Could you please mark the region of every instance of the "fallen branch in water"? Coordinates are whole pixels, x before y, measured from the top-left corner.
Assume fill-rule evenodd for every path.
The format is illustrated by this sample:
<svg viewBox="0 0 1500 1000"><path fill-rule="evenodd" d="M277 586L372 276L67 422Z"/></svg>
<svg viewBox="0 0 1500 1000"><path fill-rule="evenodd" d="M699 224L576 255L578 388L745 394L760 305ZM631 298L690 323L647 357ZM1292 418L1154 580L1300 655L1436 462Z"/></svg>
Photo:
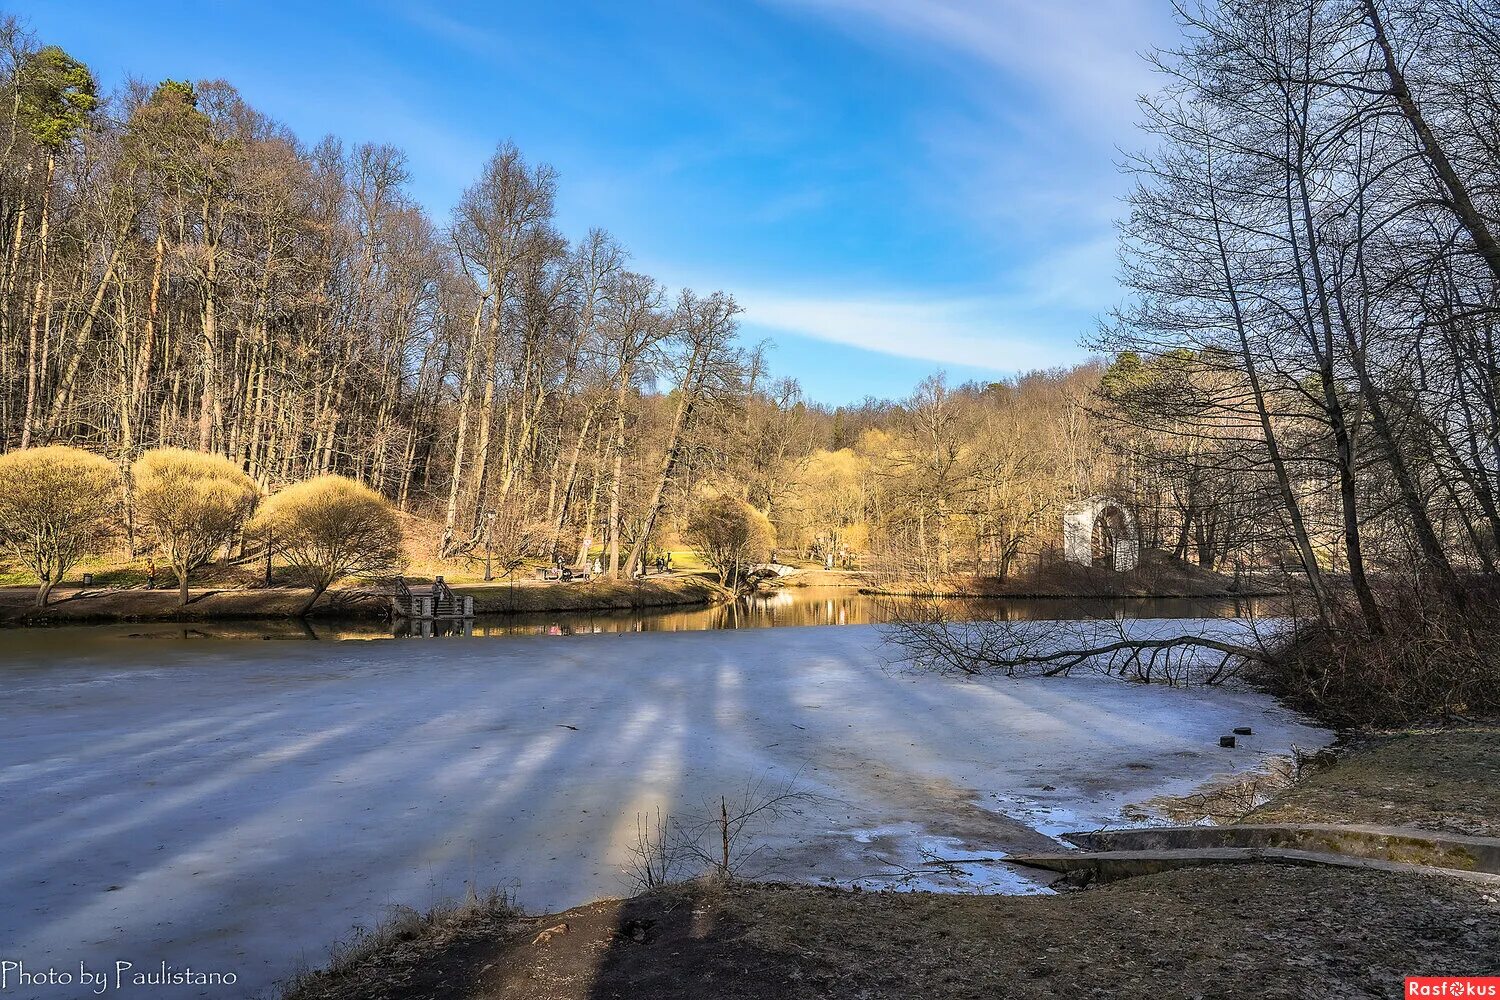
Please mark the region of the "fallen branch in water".
<svg viewBox="0 0 1500 1000"><path fill-rule="evenodd" d="M1273 655L1272 642L1285 638L1280 627L1263 634L1253 622L1202 626L1193 632L1178 622L1170 635L1148 621L1051 621L961 620L946 603L930 599L892 608L889 623L883 627L883 639L917 667L941 673L1061 676L1081 667L1144 681L1217 683L1236 672L1247 661L1268 662Z"/></svg>

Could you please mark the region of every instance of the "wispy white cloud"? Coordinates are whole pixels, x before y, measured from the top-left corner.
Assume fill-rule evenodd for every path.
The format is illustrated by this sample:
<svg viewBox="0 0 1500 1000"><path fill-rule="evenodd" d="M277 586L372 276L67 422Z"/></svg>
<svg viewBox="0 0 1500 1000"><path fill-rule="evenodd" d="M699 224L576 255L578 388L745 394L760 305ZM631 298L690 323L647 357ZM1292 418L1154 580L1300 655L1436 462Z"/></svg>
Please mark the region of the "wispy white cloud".
<svg viewBox="0 0 1500 1000"><path fill-rule="evenodd" d="M1112 225L1087 239L1061 244L1023 269L1018 276L1027 309L1057 308L1099 312L1115 305L1119 290L1113 276L1118 260L1118 245Z"/></svg>
<svg viewBox="0 0 1500 1000"><path fill-rule="evenodd" d="M770 0L776 4L820 16L848 32L948 70L961 101L934 107L917 127L936 178L929 194L941 211L964 215L1008 245L1028 239L1089 242L1109 231L1124 184L1116 172L1117 149L1138 144L1138 97L1160 85L1141 54L1173 36L1168 6L1158 0L936 0L897 4L886 0Z"/></svg>
<svg viewBox="0 0 1500 1000"><path fill-rule="evenodd" d="M859 297L807 297L750 289L736 293L744 308L746 324L942 365L951 364L1007 372L1046 367L1077 359L1077 352L1071 337L1046 338L1034 327L1016 324L1014 304L1002 298L926 298L912 294Z"/></svg>
<svg viewBox="0 0 1500 1000"><path fill-rule="evenodd" d="M1169 7L1154 0L923 0L911 3L882 0L767 0L775 6L819 17L850 35L947 74L952 102L931 106L913 128L926 153L921 162L928 181L915 187L938 214L961 221L990 240L996 268L992 287L957 298L887 289L878 294L836 291L831 296L745 295L748 320L768 327L930 361L1014 370L1076 360L1096 318L1118 302L1114 223L1126 184L1115 169L1116 149L1136 144L1137 97L1158 85L1141 53L1171 37Z"/></svg>
<svg viewBox="0 0 1500 1000"><path fill-rule="evenodd" d="M1081 357L1080 342L1092 333L1093 317L1112 306L1116 289L1109 277L1114 253L1112 238L1067 246L1016 272L1009 289L978 295L940 295L913 288L814 293L732 285L749 325L939 364L962 365L1008 372L1043 368L1077 361Z"/></svg>
<svg viewBox="0 0 1500 1000"><path fill-rule="evenodd" d="M819 12L857 32L874 25L885 27L901 44L935 44L961 54L1030 87L1037 97L1079 121L1102 127L1116 136L1133 121L1136 95L1153 88L1152 76L1138 54L1158 40L1165 22L1165 5L1153 0L1089 0L1080 4L1053 0L923 0L909 3L886 0L773 0L779 4Z"/></svg>
<svg viewBox="0 0 1500 1000"><path fill-rule="evenodd" d="M473 55L488 59L517 58L519 54L513 42L503 34L470 19L453 16L437 5L400 3L392 6L391 10L416 28L442 41L445 45L464 50Z"/></svg>
<svg viewBox="0 0 1500 1000"><path fill-rule="evenodd" d="M961 365L1007 373L1075 363L1086 355L1082 345L1095 331L1096 319L1116 304L1118 291L1112 276L1116 247L1112 233L1091 240L1063 245L1012 271L1004 285L974 293L933 291L914 286L810 287L804 278L771 284L656 260L642 262L645 270L662 278L670 288L723 289L730 291L743 310L742 320L751 332L786 333L940 365Z"/></svg>

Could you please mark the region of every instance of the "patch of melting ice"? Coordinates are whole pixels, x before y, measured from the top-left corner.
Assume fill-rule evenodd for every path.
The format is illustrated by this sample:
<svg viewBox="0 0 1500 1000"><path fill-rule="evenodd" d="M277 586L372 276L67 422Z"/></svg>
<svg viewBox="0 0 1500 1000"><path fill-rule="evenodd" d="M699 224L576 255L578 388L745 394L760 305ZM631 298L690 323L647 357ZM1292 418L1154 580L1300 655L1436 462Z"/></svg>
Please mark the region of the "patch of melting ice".
<svg viewBox="0 0 1500 1000"><path fill-rule="evenodd" d="M880 853L871 853L870 860L876 865L868 875L845 878L827 876L819 880L822 884L850 889L966 894L1043 895L1055 893L1048 885L1054 876L1018 867L1007 862L1009 853L999 850L974 850L958 838L932 835L913 835L907 824L852 831L850 836L856 843L881 847Z"/></svg>
<svg viewBox="0 0 1500 1000"><path fill-rule="evenodd" d="M948 893L974 893L1020 895L1056 894L1050 886L1058 876L1006 862L1012 854L1002 850L977 849L962 838L929 834L919 824L903 823L846 831L840 835L868 848L867 857L878 869L864 877L823 876L822 884L851 888ZM1124 803L1115 811L1093 799L1091 803L1104 808L1080 809L1050 803L1029 795L991 793L986 803L973 802L975 806L1020 822L1053 841L1057 851L1074 851L1078 847L1064 838L1064 834L1104 829L1132 829L1184 823L1184 819L1169 814L1169 805L1205 794L1196 789L1190 797L1159 797L1144 803ZM1261 770L1227 779L1214 780L1201 787L1208 792L1225 784L1261 780ZM1189 821L1197 825L1215 825L1212 819L1204 817ZM1046 786L1042 792L1066 796L1070 793Z"/></svg>
<svg viewBox="0 0 1500 1000"><path fill-rule="evenodd" d="M1045 804L1029 797L993 793L991 799L998 804L999 811L1026 824L1040 833L1056 840L1064 833L1075 832L1098 823L1081 817L1077 810L1062 806ZM1069 846L1063 841L1059 840L1060 846Z"/></svg>

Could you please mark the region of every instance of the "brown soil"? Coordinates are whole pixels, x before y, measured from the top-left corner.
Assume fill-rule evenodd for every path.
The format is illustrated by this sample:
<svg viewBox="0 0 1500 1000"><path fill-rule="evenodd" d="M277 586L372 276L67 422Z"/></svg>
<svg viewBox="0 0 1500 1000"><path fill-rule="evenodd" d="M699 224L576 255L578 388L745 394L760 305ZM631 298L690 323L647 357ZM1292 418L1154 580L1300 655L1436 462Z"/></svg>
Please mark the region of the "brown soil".
<svg viewBox="0 0 1500 1000"><path fill-rule="evenodd" d="M290 995L298 1000L417 1000L421 998L506 998L510 1000L603 1000L607 998L885 998L1102 997L1131 996L1256 998L1400 996L1405 974L1500 973L1500 901L1459 883L1409 876L1267 865L1173 872L1053 898L848 892L814 887L766 885L682 886L629 899L596 903L553 916L518 920L506 928L369 957L333 977L314 977ZM566 925L539 941L539 933Z"/></svg>
<svg viewBox="0 0 1500 1000"><path fill-rule="evenodd" d="M961 896L742 883L685 885L542 917L470 922L369 952L329 973L306 978L289 996L297 1000L480 1000L603 1000L607 998L862 998L1118 997L1326 998L1400 996L1406 974L1500 975L1500 893L1442 878L1340 869L1261 865L1175 871L1053 897ZM1480 728L1383 736L1356 747L1338 764L1307 779L1249 818L1266 821L1407 823L1474 833L1490 831L1500 813L1500 729Z"/></svg>

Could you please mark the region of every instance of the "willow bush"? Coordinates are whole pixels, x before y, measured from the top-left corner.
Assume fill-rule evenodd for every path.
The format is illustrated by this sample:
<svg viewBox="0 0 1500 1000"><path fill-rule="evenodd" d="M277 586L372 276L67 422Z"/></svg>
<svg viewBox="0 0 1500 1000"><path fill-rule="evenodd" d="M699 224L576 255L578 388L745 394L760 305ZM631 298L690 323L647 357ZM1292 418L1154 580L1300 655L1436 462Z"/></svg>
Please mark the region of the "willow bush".
<svg viewBox="0 0 1500 1000"><path fill-rule="evenodd" d="M377 492L353 480L335 475L325 475L286 487L269 498L249 529L282 556L295 578L313 592L299 612L305 615L332 584L346 577L375 575L389 571L400 561L401 525L392 505Z"/></svg>
<svg viewBox="0 0 1500 1000"><path fill-rule="evenodd" d="M101 456L74 447L54 446L22 449L0 455L0 541L39 582L36 606L46 606L53 586L84 557L99 552L118 523L121 476L113 464Z"/></svg>
<svg viewBox="0 0 1500 1000"><path fill-rule="evenodd" d="M132 467L136 522L151 535L178 579L181 605L187 605L190 574L210 560L216 551L230 544L253 512L260 493L257 487L238 465L223 456L174 448L162 448L145 452Z"/></svg>

